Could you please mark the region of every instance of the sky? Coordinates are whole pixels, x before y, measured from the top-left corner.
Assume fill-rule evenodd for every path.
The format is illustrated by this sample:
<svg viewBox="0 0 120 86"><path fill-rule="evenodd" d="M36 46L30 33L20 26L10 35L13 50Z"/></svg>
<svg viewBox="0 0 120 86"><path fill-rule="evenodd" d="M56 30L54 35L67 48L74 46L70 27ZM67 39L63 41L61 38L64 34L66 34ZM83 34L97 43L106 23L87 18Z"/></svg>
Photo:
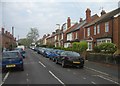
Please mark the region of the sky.
<svg viewBox="0 0 120 86"><path fill-rule="evenodd" d="M83 0L85 1L81 0L19 0L1 0L0 5L0 27L4 27L5 29L11 32L12 25L14 28L14 35L18 40L18 35L20 39L21 38L25 38L27 34L30 30L30 28L37 28L41 39L44 34L50 34L54 31L56 30L56 24L60 24L61 25L66 22L68 17L70 17L72 22L78 22L80 18L86 19L85 18L85 12L87 8L90 8L91 10L91 15L98 14L100 17L100 13L102 9L106 11L107 12L109 12L113 10L118 8L118 4L119 0L110 0L112 1L106 0Z"/></svg>

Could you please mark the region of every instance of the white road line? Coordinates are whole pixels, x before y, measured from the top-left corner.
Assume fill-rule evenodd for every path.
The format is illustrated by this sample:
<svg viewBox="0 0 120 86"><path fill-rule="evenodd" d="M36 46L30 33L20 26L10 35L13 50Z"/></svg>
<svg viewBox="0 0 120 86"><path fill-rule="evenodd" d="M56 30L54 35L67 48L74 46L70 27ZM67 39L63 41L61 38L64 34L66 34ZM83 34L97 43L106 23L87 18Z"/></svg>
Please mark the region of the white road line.
<svg viewBox="0 0 120 86"><path fill-rule="evenodd" d="M5 81L8 77L9 76L9 72L7 72L7 73L3 79L2 83L0 85L1 86L3 85Z"/></svg>
<svg viewBox="0 0 120 86"><path fill-rule="evenodd" d="M86 68L97 72L108 76L109 74L96 70L95 69L84 66Z"/></svg>
<svg viewBox="0 0 120 86"><path fill-rule="evenodd" d="M26 79L27 82L29 82L29 79Z"/></svg>
<svg viewBox="0 0 120 86"><path fill-rule="evenodd" d="M9 76L9 72L8 71L3 80L3 83L7 78Z"/></svg>
<svg viewBox="0 0 120 86"><path fill-rule="evenodd" d="M5 83L3 81L0 85L1 86Z"/></svg>
<svg viewBox="0 0 120 86"><path fill-rule="evenodd" d="M72 71L69 69L67 69L67 71Z"/></svg>
<svg viewBox="0 0 120 86"><path fill-rule="evenodd" d="M86 79L84 76L83 79Z"/></svg>
<svg viewBox="0 0 120 86"><path fill-rule="evenodd" d="M26 75L28 76L28 72Z"/></svg>
<svg viewBox="0 0 120 86"><path fill-rule="evenodd" d="M76 75L76 72L73 72L74 75Z"/></svg>
<svg viewBox="0 0 120 86"><path fill-rule="evenodd" d="M112 80L99 75L95 75L97 76L104 79L114 83L116 84L120 84L117 82Z"/></svg>
<svg viewBox="0 0 120 86"><path fill-rule="evenodd" d="M97 84L96 83L92 81L91 83L93 84Z"/></svg>
<svg viewBox="0 0 120 86"><path fill-rule="evenodd" d="M57 77L50 71L49 72L50 74L62 84L65 86L65 84Z"/></svg>
<svg viewBox="0 0 120 86"><path fill-rule="evenodd" d="M40 64L44 67L46 67L44 64L39 61Z"/></svg>

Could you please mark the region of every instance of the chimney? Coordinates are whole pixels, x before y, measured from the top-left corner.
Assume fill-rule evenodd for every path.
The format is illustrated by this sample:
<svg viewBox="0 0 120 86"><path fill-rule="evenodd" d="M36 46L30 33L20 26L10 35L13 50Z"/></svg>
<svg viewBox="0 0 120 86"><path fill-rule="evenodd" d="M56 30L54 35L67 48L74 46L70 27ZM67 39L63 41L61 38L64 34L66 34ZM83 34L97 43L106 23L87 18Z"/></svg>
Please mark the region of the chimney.
<svg viewBox="0 0 120 86"><path fill-rule="evenodd" d="M102 10L101 15L101 16L105 14L106 14L105 10Z"/></svg>
<svg viewBox="0 0 120 86"><path fill-rule="evenodd" d="M83 21L81 17L79 21L80 22L82 22Z"/></svg>
<svg viewBox="0 0 120 86"><path fill-rule="evenodd" d="M12 27L12 34L14 37L14 27Z"/></svg>
<svg viewBox="0 0 120 86"><path fill-rule="evenodd" d="M88 8L87 7L86 14L86 20L88 24L91 20L91 10Z"/></svg>
<svg viewBox="0 0 120 86"><path fill-rule="evenodd" d="M67 28L71 27L71 21L70 17L68 17L67 22Z"/></svg>
<svg viewBox="0 0 120 86"><path fill-rule="evenodd" d="M52 32L52 34L55 34L55 32Z"/></svg>
<svg viewBox="0 0 120 86"><path fill-rule="evenodd" d="M5 32L6 36L8 33L6 30Z"/></svg>
<svg viewBox="0 0 120 86"><path fill-rule="evenodd" d="M4 28L2 28L2 34L4 34Z"/></svg>

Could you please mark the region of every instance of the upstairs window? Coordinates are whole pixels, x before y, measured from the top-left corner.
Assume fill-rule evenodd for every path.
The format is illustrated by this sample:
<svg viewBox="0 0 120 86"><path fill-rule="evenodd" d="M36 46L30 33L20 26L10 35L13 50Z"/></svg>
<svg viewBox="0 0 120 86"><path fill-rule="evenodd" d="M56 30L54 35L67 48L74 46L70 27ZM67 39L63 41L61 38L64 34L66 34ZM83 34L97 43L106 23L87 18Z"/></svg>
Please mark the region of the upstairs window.
<svg viewBox="0 0 120 86"><path fill-rule="evenodd" d="M101 33L100 32L100 25L97 25L97 34Z"/></svg>
<svg viewBox="0 0 120 86"><path fill-rule="evenodd" d="M78 37L77 31L76 33L76 38L75 39L79 38Z"/></svg>
<svg viewBox="0 0 120 86"><path fill-rule="evenodd" d="M96 35L96 24L94 27L94 35Z"/></svg>
<svg viewBox="0 0 120 86"><path fill-rule="evenodd" d="M87 35L90 36L90 28L87 28Z"/></svg>
<svg viewBox="0 0 120 86"><path fill-rule="evenodd" d="M105 25L105 32L109 32L109 22L106 22Z"/></svg>

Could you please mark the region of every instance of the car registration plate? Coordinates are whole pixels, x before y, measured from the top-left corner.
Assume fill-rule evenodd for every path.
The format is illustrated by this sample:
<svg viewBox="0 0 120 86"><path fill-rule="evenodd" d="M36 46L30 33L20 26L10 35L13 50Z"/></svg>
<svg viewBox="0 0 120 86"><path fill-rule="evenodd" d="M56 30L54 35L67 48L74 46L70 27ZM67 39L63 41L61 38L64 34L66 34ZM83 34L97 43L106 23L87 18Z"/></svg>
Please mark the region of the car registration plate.
<svg viewBox="0 0 120 86"><path fill-rule="evenodd" d="M74 62L72 63L79 64L80 64L80 62Z"/></svg>
<svg viewBox="0 0 120 86"><path fill-rule="evenodd" d="M6 65L7 68L11 67L15 67L17 65Z"/></svg>

